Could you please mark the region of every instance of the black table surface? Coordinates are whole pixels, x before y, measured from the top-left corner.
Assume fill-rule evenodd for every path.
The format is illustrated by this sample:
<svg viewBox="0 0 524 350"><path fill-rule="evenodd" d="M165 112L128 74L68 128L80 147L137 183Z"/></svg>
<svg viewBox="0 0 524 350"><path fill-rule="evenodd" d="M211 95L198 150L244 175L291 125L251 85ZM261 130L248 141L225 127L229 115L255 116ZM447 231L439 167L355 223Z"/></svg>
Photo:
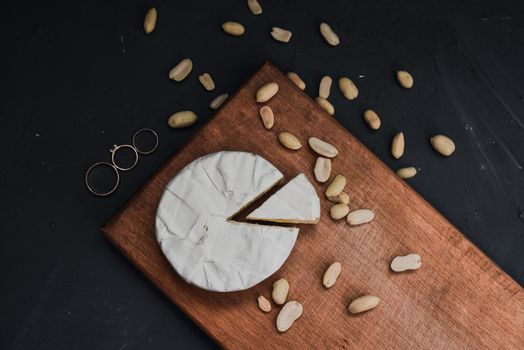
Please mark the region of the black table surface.
<svg viewBox="0 0 524 350"><path fill-rule="evenodd" d="M330 99L336 107L336 119L392 168L414 165L420 173L408 183L519 283L524 284L524 4L520 1L261 1L265 13L253 17L243 0L215 1L9 1L0 5L0 112L2 124L1 219L0 269L2 277L0 305L0 349L127 349L214 348L215 344L169 301L103 237L99 229L190 136L213 114L207 105L221 92L233 92L267 59L285 71L297 71L307 83L306 93L316 97L321 76L350 76L361 90L357 101L345 101L334 84ZM109 146L130 142L135 130L145 127L153 128L160 136L160 146L154 154L141 158L135 169L123 175L116 194L103 199L91 195L84 185L84 173L91 163L110 160ZM200 116L199 124L184 130L170 130L166 120L173 112L190 108ZM454 139L458 149L450 159L439 156L429 146L428 137L441 132ZM187 80L179 84L168 80L168 71L182 58L191 57L195 67ZM400 161L389 155L390 138L401 129L406 135L406 153ZM318 33L321 20L330 23L343 41L337 48L329 47ZM372 107L382 116L383 126L378 132L371 132L362 121L362 111ZM153 5L159 10L156 32L146 37L142 29L145 12ZM226 36L220 26L226 19L244 23L247 33L242 37ZM415 85L409 92L400 88L394 78L396 69L406 69L414 75ZM275 42L269 34L273 25L294 31L290 44ZM197 78L202 72L212 73L218 87L213 93L204 91Z"/></svg>

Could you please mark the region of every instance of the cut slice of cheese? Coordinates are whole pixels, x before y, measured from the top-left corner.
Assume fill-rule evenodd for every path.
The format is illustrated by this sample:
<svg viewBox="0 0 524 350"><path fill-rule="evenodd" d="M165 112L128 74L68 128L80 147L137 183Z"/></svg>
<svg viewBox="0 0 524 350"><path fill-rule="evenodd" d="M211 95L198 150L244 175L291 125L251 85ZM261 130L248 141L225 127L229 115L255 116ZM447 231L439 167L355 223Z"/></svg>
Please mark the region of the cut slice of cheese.
<svg viewBox="0 0 524 350"><path fill-rule="evenodd" d="M247 216L247 220L269 221L273 222L292 223L314 224L318 222L320 218L320 202L315 189L311 183L302 172L286 184L267 200L262 205Z"/></svg>
<svg viewBox="0 0 524 350"><path fill-rule="evenodd" d="M290 254L298 235L299 228L259 225L229 221L231 217L244 208L275 185L283 176L281 172L265 159L252 153L227 151L207 155L193 161L178 173L167 185L161 198L156 215L156 237L164 254L177 273L186 281L207 290L227 292L246 289L262 281L278 270Z"/></svg>

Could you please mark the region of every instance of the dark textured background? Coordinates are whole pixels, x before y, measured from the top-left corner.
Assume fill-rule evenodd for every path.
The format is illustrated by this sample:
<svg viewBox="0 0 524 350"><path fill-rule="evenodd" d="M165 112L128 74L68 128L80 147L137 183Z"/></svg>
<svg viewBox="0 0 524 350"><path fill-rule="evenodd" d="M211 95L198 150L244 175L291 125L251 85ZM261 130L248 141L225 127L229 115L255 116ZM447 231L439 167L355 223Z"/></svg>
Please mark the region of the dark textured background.
<svg viewBox="0 0 524 350"><path fill-rule="evenodd" d="M2 123L1 218L0 270L2 279L0 291L0 349L108 349L211 348L215 345L173 305L101 235L99 228L199 127L173 131L165 125L169 114L182 109L192 109L205 121L213 115L207 104L219 93L235 91L267 58L285 71L297 71L308 84L307 93L314 97L322 74L351 76L361 90L357 101L345 101L336 88L331 91L337 119L393 169L411 164L422 170L409 183L520 284L524 283L524 34L524 6L522 1L261 1L265 13L252 17L244 1L28 1L1 2L0 13L0 114ZM89 194L83 184L84 171L92 162L110 159L109 146L129 142L135 130L148 126L159 132L161 145L153 155L141 158L136 169L123 175L118 193L102 200ZM429 147L428 136L442 132L456 140L457 153L445 160ZM185 56L194 59L194 72L180 85L167 79L168 70ZM406 154L397 162L387 152L392 135L402 129L406 136ZM343 41L337 48L328 47L318 33L318 24L323 20L331 24ZM143 14L154 4L160 12L156 31L148 37L142 31ZM369 106L380 114L384 125L377 133L369 132L360 115ZM228 37L220 29L221 22L232 19L244 23L248 32L241 38ZM408 69L415 77L415 88L403 91L393 78L396 68ZM274 24L294 32L290 45L275 42L268 33ZM198 83L197 75L209 71L217 83L217 91L208 94Z"/></svg>

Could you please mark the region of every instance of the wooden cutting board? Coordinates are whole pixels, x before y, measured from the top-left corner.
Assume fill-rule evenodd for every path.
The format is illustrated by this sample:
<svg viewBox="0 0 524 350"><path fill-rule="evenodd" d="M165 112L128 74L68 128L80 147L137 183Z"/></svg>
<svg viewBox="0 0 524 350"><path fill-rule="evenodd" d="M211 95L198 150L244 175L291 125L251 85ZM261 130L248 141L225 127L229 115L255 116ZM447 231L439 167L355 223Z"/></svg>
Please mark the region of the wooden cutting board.
<svg viewBox="0 0 524 350"><path fill-rule="evenodd" d="M272 65L266 63L198 132L181 150L170 159L102 230L105 234L154 284L222 347L238 349L264 349L268 348L323 349L337 348L352 349L439 349L524 348L524 290L358 141L332 117L328 115ZM253 288L242 292L220 293L205 291L184 282L174 271L164 257L155 239L154 225L155 213L160 197L167 182L189 163L198 157L221 150L238 150L256 153L266 158L282 171L286 181L303 171L315 185L321 200L322 220L316 225L302 225L297 243L287 262L277 273ZM314 181L312 170L316 157L306 144L309 136L316 136L334 144L341 151L333 161L333 173L346 175L351 209L370 208L376 213L376 219L369 224L352 228L343 221L333 221L328 214L331 203L324 199L325 186ZM275 323L279 307L266 314L258 309L256 301L260 293L270 299L272 282L283 276L290 282L289 300L299 300L304 306L304 314L287 333L278 334ZM276 81L281 89L269 103L277 117L273 130L264 130L254 98L257 88L269 81ZM393 257L412 252L421 254L423 265L418 271L399 274L390 271L389 264ZM350 315L347 310L349 301L363 294L378 295L382 300L376 309L360 315ZM335 261L341 261L343 273L333 288L326 290L321 283L325 268ZM293 132L305 145L297 152L282 148L277 141L277 133L285 130Z"/></svg>

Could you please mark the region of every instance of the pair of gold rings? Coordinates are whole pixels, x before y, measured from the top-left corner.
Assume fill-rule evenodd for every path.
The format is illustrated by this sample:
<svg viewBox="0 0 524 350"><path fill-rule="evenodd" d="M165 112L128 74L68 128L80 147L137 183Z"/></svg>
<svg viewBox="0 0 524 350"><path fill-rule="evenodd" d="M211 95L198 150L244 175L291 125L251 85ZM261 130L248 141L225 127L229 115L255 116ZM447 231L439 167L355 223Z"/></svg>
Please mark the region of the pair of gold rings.
<svg viewBox="0 0 524 350"><path fill-rule="evenodd" d="M120 176L119 171L128 171L135 167L138 161L139 155L147 155L152 153L158 148L159 140L157 133L151 129L145 128L139 130L133 135L132 144L114 145L110 148L111 158L111 163L107 162L99 162L95 163L88 168L85 175L85 183L89 191L94 194L101 197L110 195L112 193L117 189L120 181ZM116 176L116 181L113 187L107 191L98 191L93 188L90 183L90 176L95 169L99 169L104 167L108 167L113 170ZM116 155L118 151L124 149L131 150L134 156L134 160L131 165L127 166L117 164ZM155 139L154 145L149 149L144 149L137 146L137 138L145 134L152 134Z"/></svg>

